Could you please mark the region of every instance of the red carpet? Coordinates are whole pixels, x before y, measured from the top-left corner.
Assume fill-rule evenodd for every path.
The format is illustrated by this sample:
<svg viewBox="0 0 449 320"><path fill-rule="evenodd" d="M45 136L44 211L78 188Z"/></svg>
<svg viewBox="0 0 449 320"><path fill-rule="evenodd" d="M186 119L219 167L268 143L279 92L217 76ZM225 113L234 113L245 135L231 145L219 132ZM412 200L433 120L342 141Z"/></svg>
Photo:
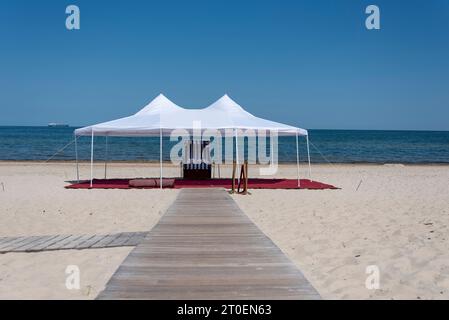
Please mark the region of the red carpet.
<svg viewBox="0 0 449 320"><path fill-rule="evenodd" d="M298 187L297 179L248 179L248 189L312 189L316 190L331 189L339 189L334 186L315 181L304 179L300 179L300 187ZM231 179L192 180L182 179L175 179L175 183L173 188L177 189L184 188L221 188L232 189L232 183ZM129 186L129 179L94 179L92 188L97 189L135 189ZM82 181L82 182L69 185L65 188L74 189L90 189L90 181Z"/></svg>

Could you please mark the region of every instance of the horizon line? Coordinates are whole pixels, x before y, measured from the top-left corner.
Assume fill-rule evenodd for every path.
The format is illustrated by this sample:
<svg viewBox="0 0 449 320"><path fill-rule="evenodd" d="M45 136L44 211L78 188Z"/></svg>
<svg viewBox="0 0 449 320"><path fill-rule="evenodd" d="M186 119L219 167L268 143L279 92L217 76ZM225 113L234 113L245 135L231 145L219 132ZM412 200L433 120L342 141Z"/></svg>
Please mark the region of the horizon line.
<svg viewBox="0 0 449 320"><path fill-rule="evenodd" d="M324 130L333 131L400 131L411 132L415 131L430 132L449 132L449 129L372 129L340 128L308 128L305 130L319 130L326 131ZM46 128L50 128L50 126L46 125L4 125L0 124L0 128L5 127L25 127ZM81 128L86 126L80 126L68 125L63 127L59 127L58 129L67 128Z"/></svg>

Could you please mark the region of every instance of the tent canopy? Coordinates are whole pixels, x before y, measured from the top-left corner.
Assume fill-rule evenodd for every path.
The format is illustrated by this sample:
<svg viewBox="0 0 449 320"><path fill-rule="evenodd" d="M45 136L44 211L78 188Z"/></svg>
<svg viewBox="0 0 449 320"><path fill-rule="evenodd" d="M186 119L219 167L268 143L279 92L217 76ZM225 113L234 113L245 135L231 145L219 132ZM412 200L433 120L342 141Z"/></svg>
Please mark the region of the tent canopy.
<svg viewBox="0 0 449 320"><path fill-rule="evenodd" d="M266 120L255 116L246 111L238 104L227 95L224 96L209 106L203 109L186 109L177 105L161 94L146 106L134 115L90 126L85 127L75 130L75 136L150 136L169 135L174 129L182 129L186 130L191 134L196 128L218 130L225 136L227 129L258 130L275 131L280 135L296 135L307 136L307 130L272 121Z"/></svg>

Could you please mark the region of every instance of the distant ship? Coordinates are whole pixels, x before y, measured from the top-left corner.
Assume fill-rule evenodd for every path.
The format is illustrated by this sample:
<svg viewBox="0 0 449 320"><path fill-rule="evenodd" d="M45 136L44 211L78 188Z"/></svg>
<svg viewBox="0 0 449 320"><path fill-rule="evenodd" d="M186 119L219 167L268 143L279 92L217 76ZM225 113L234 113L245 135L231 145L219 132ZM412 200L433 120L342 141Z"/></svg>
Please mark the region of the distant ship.
<svg viewBox="0 0 449 320"><path fill-rule="evenodd" d="M69 127L69 125L68 124L56 123L50 123L49 122L48 127Z"/></svg>

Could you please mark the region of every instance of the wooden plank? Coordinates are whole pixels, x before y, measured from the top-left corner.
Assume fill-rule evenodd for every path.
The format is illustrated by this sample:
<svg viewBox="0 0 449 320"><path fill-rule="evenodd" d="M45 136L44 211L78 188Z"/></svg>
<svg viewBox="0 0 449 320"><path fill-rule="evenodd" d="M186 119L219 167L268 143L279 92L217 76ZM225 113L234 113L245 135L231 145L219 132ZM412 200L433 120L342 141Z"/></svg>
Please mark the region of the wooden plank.
<svg viewBox="0 0 449 320"><path fill-rule="evenodd" d="M265 234L244 214L225 190L215 189L182 189L175 201L158 223L129 255L108 282L104 291L99 295L97 299L320 299L319 295L299 270ZM119 243L123 236L115 241Z"/></svg>
<svg viewBox="0 0 449 320"><path fill-rule="evenodd" d="M112 242L121 235L120 233L118 234L114 234L106 235L105 237L95 244L90 247L92 248L103 248L107 246L108 244Z"/></svg>
<svg viewBox="0 0 449 320"><path fill-rule="evenodd" d="M21 248L16 248L15 251L27 251L32 248L53 239L58 236L44 236L39 239L20 247Z"/></svg>
<svg viewBox="0 0 449 320"><path fill-rule="evenodd" d="M96 235L94 236L80 245L77 249L84 248L90 248L90 247L98 242L106 236L103 235Z"/></svg>
<svg viewBox="0 0 449 320"><path fill-rule="evenodd" d="M77 239L81 237L80 235L70 235L70 236L59 242L53 244L46 247L46 250L59 250L63 248L68 244Z"/></svg>
<svg viewBox="0 0 449 320"><path fill-rule="evenodd" d="M0 238L0 248L6 244L19 238L20 237L4 237Z"/></svg>
<svg viewBox="0 0 449 320"><path fill-rule="evenodd" d="M135 246L142 242L145 237L147 236L148 232L134 232L132 236L122 245L125 246Z"/></svg>
<svg viewBox="0 0 449 320"><path fill-rule="evenodd" d="M1 250L5 251L11 251L19 249L19 248L35 241L43 237L41 236L33 236L31 237L24 237L20 240L18 241L10 242L12 243Z"/></svg>
<svg viewBox="0 0 449 320"><path fill-rule="evenodd" d="M62 249L78 249L80 245L93 237L92 235L84 235L80 237L76 239L75 239L71 242L68 243L64 246L60 248Z"/></svg>
<svg viewBox="0 0 449 320"><path fill-rule="evenodd" d="M26 240L29 237L20 237L16 238L11 241L5 242L5 244L0 247L0 251L5 252L6 252L11 248L15 247L18 244Z"/></svg>
<svg viewBox="0 0 449 320"><path fill-rule="evenodd" d="M6 239L2 241L2 244L0 244L0 252L5 248L11 244L12 243L20 240L26 238L24 237L8 237L3 239Z"/></svg>
<svg viewBox="0 0 449 320"><path fill-rule="evenodd" d="M33 252L59 250L78 249L115 247L126 246L135 246L142 241L148 233L146 232L125 232L108 235L64 235L42 236L18 237L3 237L0 246L0 253L13 252Z"/></svg>
<svg viewBox="0 0 449 320"><path fill-rule="evenodd" d="M73 245L74 250L75 249L83 249L87 248L86 244L92 240L97 236L94 235L86 235L82 237Z"/></svg>
<svg viewBox="0 0 449 320"><path fill-rule="evenodd" d="M105 247L112 247L121 246L125 243L131 238L132 234L133 233L127 232L123 233L121 233L120 236L115 239L110 243Z"/></svg>
<svg viewBox="0 0 449 320"><path fill-rule="evenodd" d="M52 237L46 241L43 242L39 244L29 248L27 251L31 252L34 251L43 251L48 247L54 244L55 244L59 243L65 239L66 239L71 235L57 235L59 236Z"/></svg>

